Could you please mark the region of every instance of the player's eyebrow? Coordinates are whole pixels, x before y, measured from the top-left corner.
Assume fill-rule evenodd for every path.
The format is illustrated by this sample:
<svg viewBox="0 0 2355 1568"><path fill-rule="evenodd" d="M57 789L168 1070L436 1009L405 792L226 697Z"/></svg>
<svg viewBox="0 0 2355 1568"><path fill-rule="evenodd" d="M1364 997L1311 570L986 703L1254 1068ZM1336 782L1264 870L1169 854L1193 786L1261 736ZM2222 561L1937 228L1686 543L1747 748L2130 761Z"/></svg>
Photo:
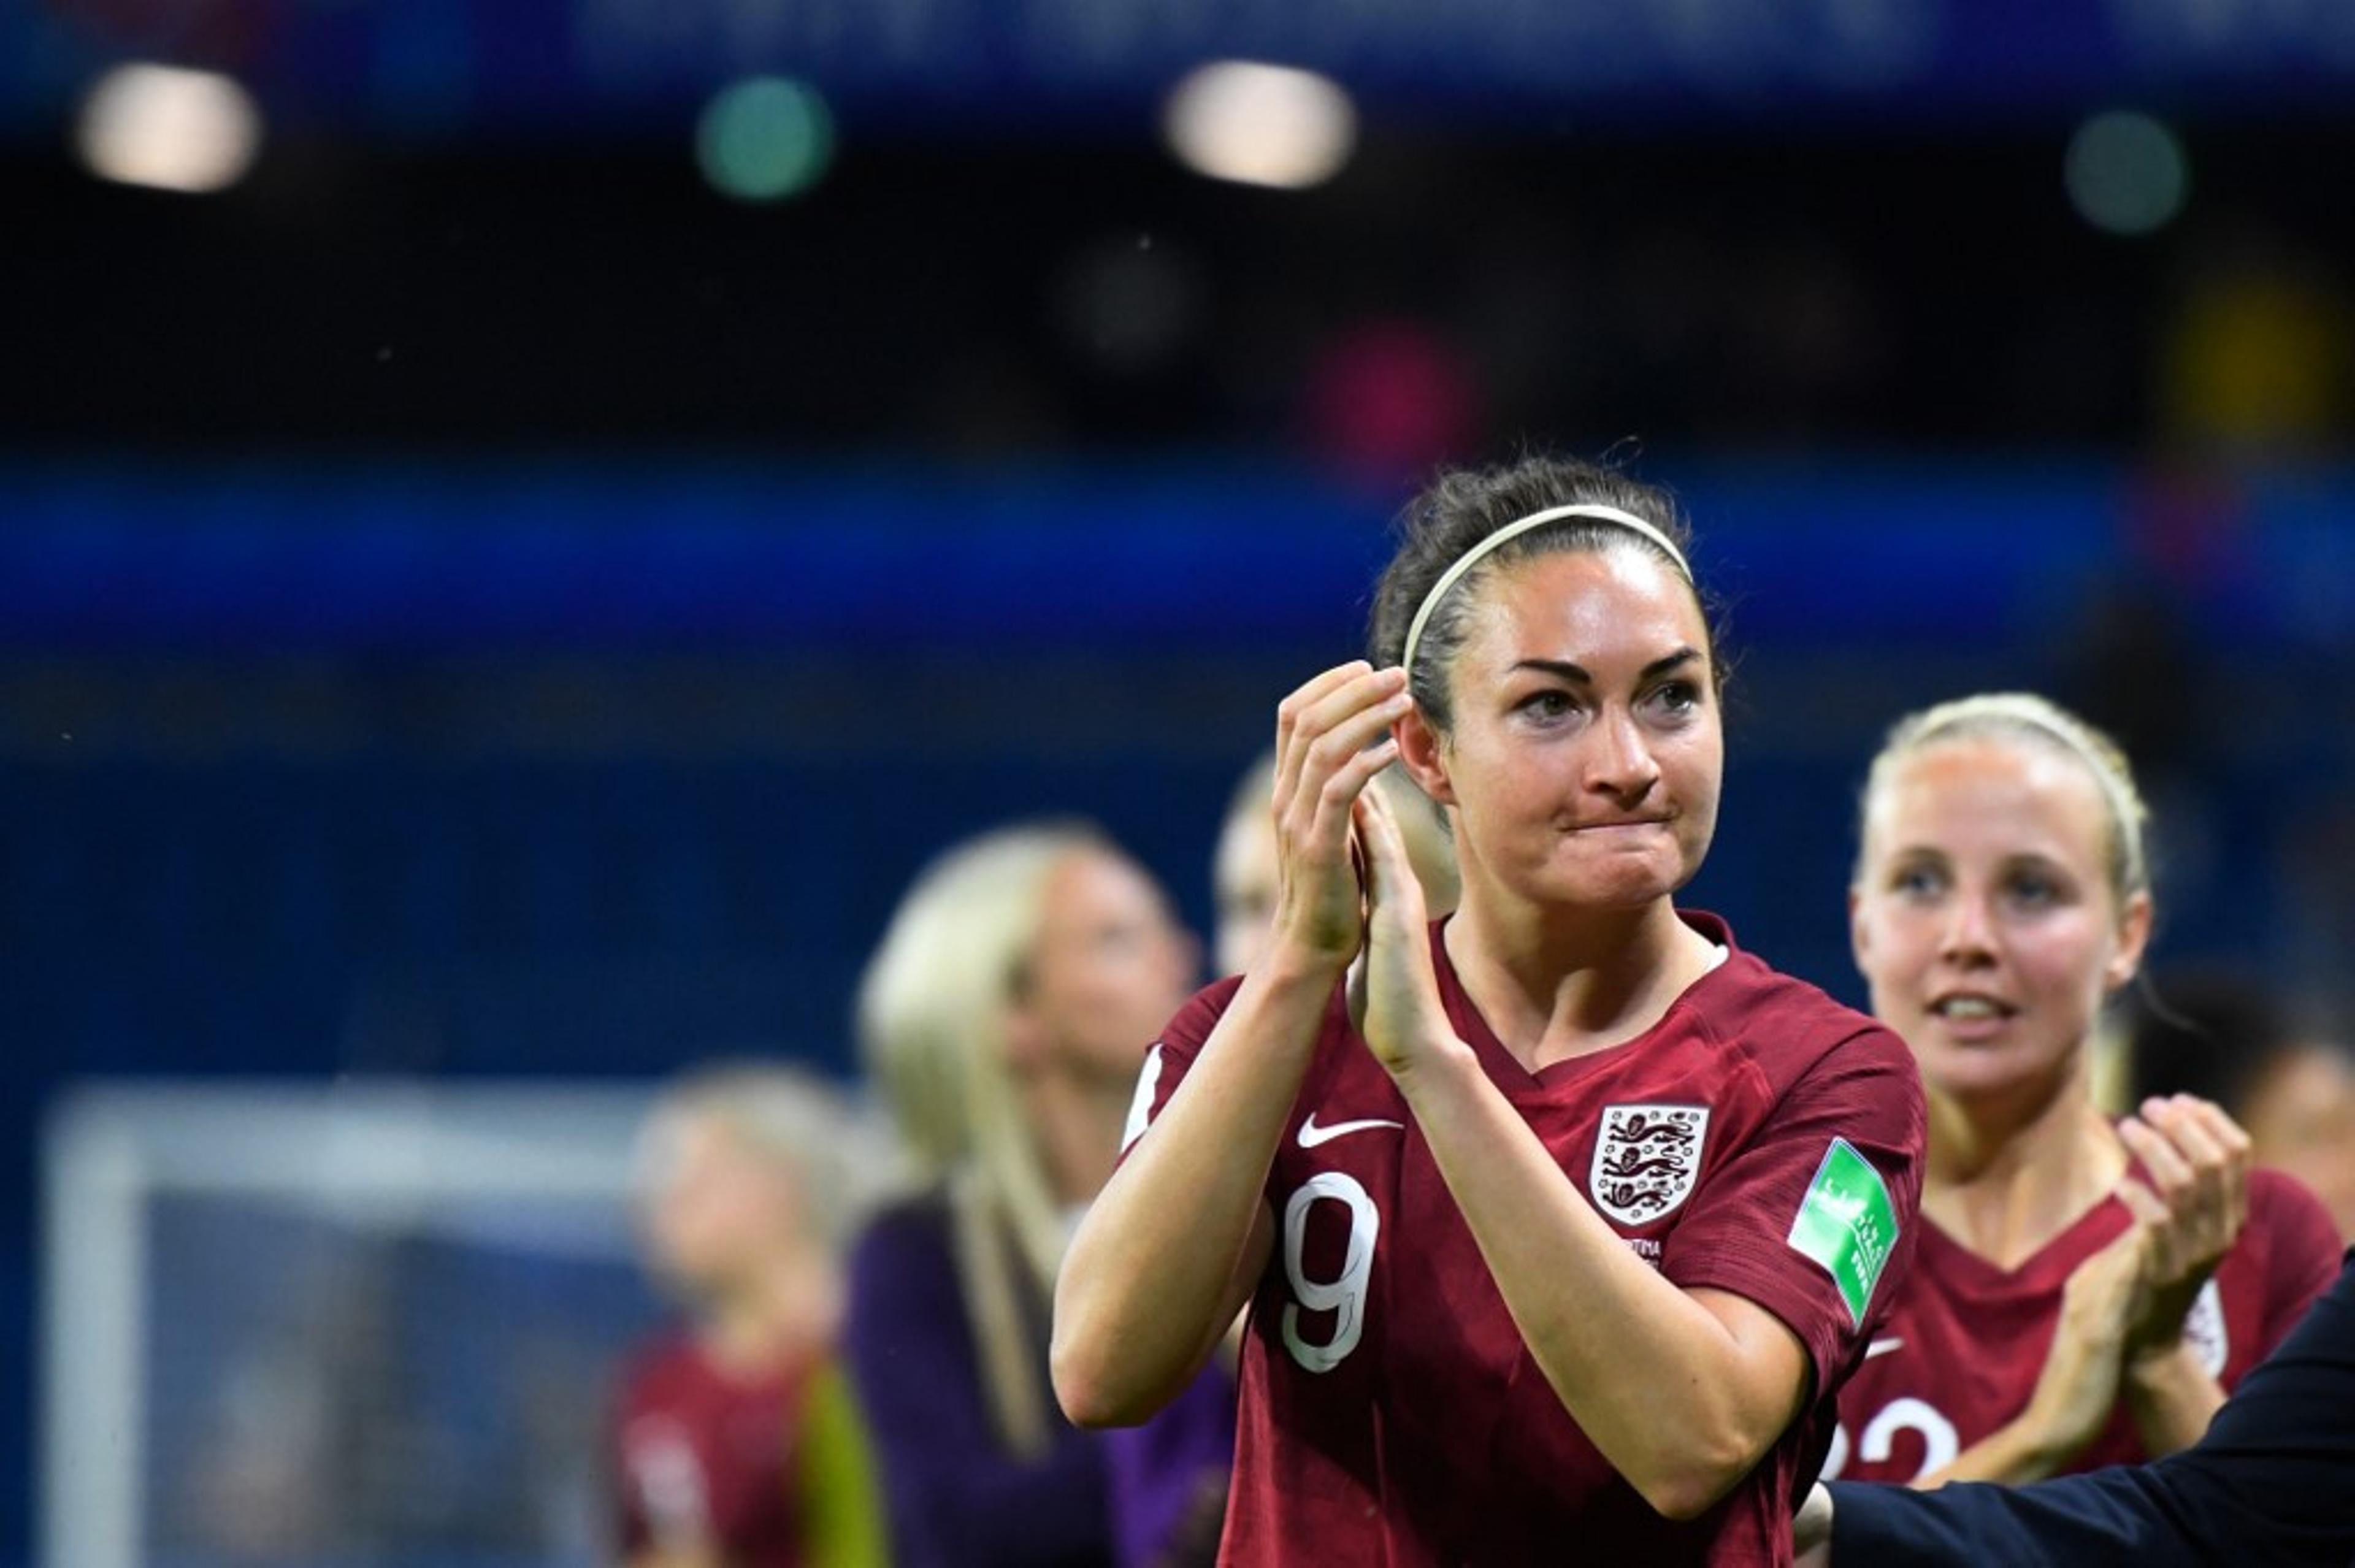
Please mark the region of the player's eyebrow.
<svg viewBox="0 0 2355 1568"><path fill-rule="evenodd" d="M1594 685L1593 675L1582 667L1572 661L1532 657L1518 660L1511 667L1516 670L1528 669L1553 675L1569 682L1584 685ZM1684 646L1645 666L1638 675L1638 684L1646 683L1672 672L1701 656L1699 651L1689 646Z"/></svg>

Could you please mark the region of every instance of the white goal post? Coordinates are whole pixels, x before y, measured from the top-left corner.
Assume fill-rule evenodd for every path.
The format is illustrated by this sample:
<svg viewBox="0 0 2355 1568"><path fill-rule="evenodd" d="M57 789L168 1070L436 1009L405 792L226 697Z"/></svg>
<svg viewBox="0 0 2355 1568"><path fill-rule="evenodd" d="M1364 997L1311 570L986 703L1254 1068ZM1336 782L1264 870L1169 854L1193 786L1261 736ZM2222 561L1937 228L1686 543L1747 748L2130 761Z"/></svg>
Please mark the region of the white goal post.
<svg viewBox="0 0 2355 1568"><path fill-rule="evenodd" d="M595 1432L515 1439L486 1381L553 1352L527 1369L546 1427L597 1411L601 1370L658 1311L633 1257L628 1201L632 1143L648 1099L643 1089L538 1082L433 1086L132 1083L79 1089L54 1106L44 1131L42 1561L47 1568L128 1568L228 1562L430 1563L444 1529L453 1563L569 1564L592 1554L597 1505L579 1476L544 1477L550 1498L514 1497L517 1517L499 1522L442 1498L377 1496L387 1487L462 1493L472 1470L507 1465L519 1444L585 1463ZM437 1437L415 1406L436 1401L461 1435Z"/></svg>

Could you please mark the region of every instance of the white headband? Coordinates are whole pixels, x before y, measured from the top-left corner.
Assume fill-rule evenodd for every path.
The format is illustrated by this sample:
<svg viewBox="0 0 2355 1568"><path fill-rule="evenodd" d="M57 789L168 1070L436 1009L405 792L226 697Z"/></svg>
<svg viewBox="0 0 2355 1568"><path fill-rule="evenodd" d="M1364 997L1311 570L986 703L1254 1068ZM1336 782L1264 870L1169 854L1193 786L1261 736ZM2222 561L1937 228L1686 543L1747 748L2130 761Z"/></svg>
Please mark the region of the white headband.
<svg viewBox="0 0 2355 1568"><path fill-rule="evenodd" d="M1689 565L1674 542L1657 526L1625 510L1604 505L1582 503L1556 507L1524 517L1497 529L1467 550L1439 577L1423 601L1409 627L1402 652L1401 667L1412 672L1415 653L1427 622L1441 601L1473 567L1503 544L1542 525L1570 517L1582 517L1612 524L1637 534L1663 551L1689 584L1693 580Z"/></svg>
<svg viewBox="0 0 2355 1568"><path fill-rule="evenodd" d="M2127 880L2139 885L2148 882L2148 866L2142 828L2147 812L2133 790L2130 773L2121 773L2119 760L2105 755L2081 720L2041 697L2024 693L1979 694L1938 705L1923 713L1924 723L1912 740L1909 749L1919 749L1958 731L1967 734L1972 724L2007 723L2054 741L2084 766L2092 775L2110 814L2126 865Z"/></svg>

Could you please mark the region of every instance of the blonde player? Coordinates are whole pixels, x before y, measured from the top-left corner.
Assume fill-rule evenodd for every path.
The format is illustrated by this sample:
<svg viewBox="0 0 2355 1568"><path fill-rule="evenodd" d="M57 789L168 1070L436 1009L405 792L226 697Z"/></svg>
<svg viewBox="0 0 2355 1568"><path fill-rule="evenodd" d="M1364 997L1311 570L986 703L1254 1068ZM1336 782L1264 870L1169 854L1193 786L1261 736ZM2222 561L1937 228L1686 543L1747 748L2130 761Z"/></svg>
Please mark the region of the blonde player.
<svg viewBox="0 0 2355 1568"><path fill-rule="evenodd" d="M639 1216L652 1270L687 1309L687 1328L638 1355L625 1381L613 1437L621 1550L628 1568L875 1568L885 1563L883 1519L866 1434L835 1354L843 1303L835 1221L858 1163L841 1100L815 1080L781 1068L745 1066L710 1069L686 1078L663 1093L641 1135Z"/></svg>
<svg viewBox="0 0 2355 1568"><path fill-rule="evenodd" d="M1196 976L1197 955L1151 877L1096 830L1081 824L1044 824L1001 829L955 847L930 866L903 898L861 984L858 1024L868 1064L919 1166L922 1189L880 1214L855 1250L847 1351L883 1461L898 1568L1054 1568L1110 1563L1112 1552L1101 1445L1064 1421L1047 1385L1048 1298L1071 1229L1112 1168L1131 1086L1146 1043Z"/></svg>
<svg viewBox="0 0 2355 1568"><path fill-rule="evenodd" d="M1902 720L1873 764L1862 803L1861 848L1850 897L1854 949L1879 1018L1909 1041L1929 1088L1932 1132L1919 1252L1890 1319L1840 1398L1842 1435L1828 1472L1848 1478L1936 1484L1954 1479L2019 1481L2172 1453L2197 1440L2230 1389L2279 1341L2336 1275L2339 1248L2327 1214L2295 1181L2250 1168L2248 1139L2212 1104L2181 1096L2151 1100L2114 1125L2091 1092L2092 1040L2104 1003L2136 975L2155 917L2142 803L2124 757L2100 732L2042 698L2004 693L1945 703Z"/></svg>

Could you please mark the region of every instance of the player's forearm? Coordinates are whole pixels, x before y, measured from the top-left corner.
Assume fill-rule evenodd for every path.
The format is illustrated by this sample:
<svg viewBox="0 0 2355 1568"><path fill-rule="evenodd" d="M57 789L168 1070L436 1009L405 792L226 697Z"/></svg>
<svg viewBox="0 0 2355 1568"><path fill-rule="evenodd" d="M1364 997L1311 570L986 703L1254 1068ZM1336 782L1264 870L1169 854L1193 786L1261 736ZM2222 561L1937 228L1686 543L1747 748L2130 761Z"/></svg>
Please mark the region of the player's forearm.
<svg viewBox="0 0 2355 1568"><path fill-rule="evenodd" d="M2200 1366L2190 1346L2179 1341L2165 1349L2138 1357L2130 1363L2124 1384L2129 1406L2147 1451L2153 1457L2179 1452L2197 1443L2225 1402L2225 1394L2218 1381Z"/></svg>
<svg viewBox="0 0 2355 1568"><path fill-rule="evenodd" d="M1052 1364L1057 1394L1070 1418L1083 1425L1125 1425L1148 1418L1190 1380L1240 1306L1264 1206L1265 1183L1339 974L1327 965L1286 962L1278 955L1246 979L1181 1084L1092 1207L1066 1257L1056 1290Z"/></svg>
<svg viewBox="0 0 2355 1568"><path fill-rule="evenodd" d="M1788 1423L1796 1389L1762 1394L1732 1331L1714 1314L1638 1257L1578 1194L1541 1142L1459 1044L1397 1080L1533 1356L1572 1417L1618 1472L1663 1514L1686 1519L1705 1510L1753 1467Z"/></svg>
<svg viewBox="0 0 2355 1568"><path fill-rule="evenodd" d="M2066 1441L2033 1413L2026 1413L1963 1450L1945 1466L1920 1476L1910 1484L1914 1489L1934 1490L1955 1482L1971 1481L2019 1486L2054 1476L2085 1446L2084 1441Z"/></svg>

